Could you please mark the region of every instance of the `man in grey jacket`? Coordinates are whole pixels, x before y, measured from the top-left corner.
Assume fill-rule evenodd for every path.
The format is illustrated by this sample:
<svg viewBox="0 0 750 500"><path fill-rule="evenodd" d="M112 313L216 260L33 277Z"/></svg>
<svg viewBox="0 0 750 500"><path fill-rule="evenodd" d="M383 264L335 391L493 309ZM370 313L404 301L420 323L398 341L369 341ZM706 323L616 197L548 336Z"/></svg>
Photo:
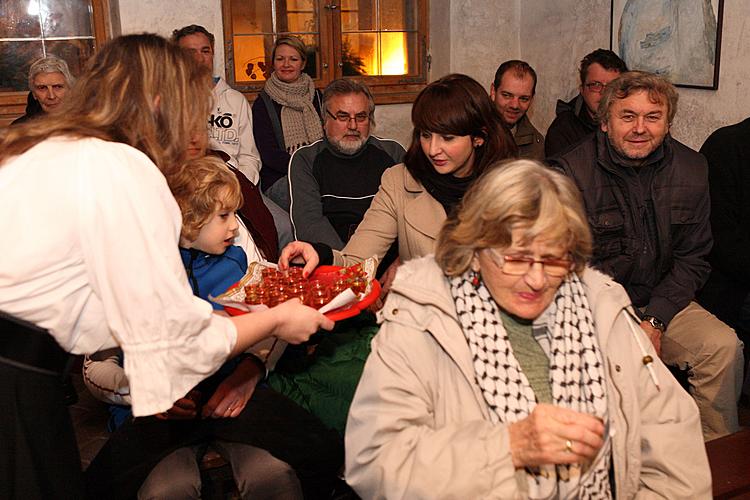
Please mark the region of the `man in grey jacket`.
<svg viewBox="0 0 750 500"><path fill-rule="evenodd" d="M365 85L349 80L340 79L329 84L324 91L322 106L324 138L297 150L290 159L289 168L290 212L295 239L316 243L322 243L334 249L341 250L362 219L379 188L381 176L386 169L402 161L405 152L403 147L395 141L377 138L369 134L374 124L374 103L371 93Z"/></svg>
<svg viewBox="0 0 750 500"><path fill-rule="evenodd" d="M678 95L674 86L661 77L647 72L626 72L606 86L598 108L599 130L552 162L572 179L580 189L594 238L593 265L611 276L624 287L641 315L641 326L648 334L665 364L687 369L691 392L700 410L704 439L709 440L738 431L737 406L742 374L742 346L733 330L694 302L695 293L707 280L711 268L706 259L712 244L709 220L709 198L706 159L669 136L669 129L676 111Z"/></svg>

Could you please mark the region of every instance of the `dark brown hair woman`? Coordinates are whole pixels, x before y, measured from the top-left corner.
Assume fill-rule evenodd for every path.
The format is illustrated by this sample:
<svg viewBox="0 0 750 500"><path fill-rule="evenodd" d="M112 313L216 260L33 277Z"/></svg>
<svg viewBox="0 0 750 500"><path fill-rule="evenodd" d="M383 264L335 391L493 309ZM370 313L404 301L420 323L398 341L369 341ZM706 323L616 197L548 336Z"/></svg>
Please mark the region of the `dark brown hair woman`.
<svg viewBox="0 0 750 500"><path fill-rule="evenodd" d="M315 247L303 242L293 242L282 251L280 263L283 267L290 259L300 256L307 262L305 271L310 272L320 260L325 263L331 261L337 265L350 265L374 256L381 259L396 239L401 262L432 253L438 233L447 216L460 201L471 184L495 162L515 155L516 147L510 134L502 125L498 114L485 89L477 82L466 75L450 74L428 85L418 96L412 108L413 136L403 163L387 169L382 178L380 188L355 233L341 251L333 251L319 245ZM386 292L393 273L382 278Z"/></svg>

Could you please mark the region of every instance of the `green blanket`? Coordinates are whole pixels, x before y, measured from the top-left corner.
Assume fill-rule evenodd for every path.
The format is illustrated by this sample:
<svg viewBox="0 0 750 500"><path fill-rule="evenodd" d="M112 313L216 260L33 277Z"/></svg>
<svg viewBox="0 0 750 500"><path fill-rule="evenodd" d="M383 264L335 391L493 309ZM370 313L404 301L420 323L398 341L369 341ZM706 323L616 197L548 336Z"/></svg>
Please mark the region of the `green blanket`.
<svg viewBox="0 0 750 500"><path fill-rule="evenodd" d="M286 352L269 378L269 383L272 388L288 397L315 415L327 426L336 430L343 435L349 408L363 369L365 361L370 352L370 342L378 329L374 316L368 313L364 313L354 318L338 322L333 332L321 332L308 343L302 346L288 346Z"/></svg>

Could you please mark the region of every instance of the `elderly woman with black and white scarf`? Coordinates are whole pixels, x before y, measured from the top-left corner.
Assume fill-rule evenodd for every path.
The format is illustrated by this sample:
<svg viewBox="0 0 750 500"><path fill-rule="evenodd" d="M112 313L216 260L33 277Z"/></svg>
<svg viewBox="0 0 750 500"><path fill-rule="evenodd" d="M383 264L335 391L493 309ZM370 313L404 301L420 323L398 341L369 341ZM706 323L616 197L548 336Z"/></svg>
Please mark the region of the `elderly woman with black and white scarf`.
<svg viewBox="0 0 750 500"><path fill-rule="evenodd" d="M406 263L399 271L381 315L382 324L352 404L346 431L346 479L363 498L659 498L710 498L710 475L696 406L660 362L636 318L626 292L610 278L585 266L591 251L591 237L577 190L566 178L532 161L520 160L490 170L468 191L459 210L446 220L434 255Z"/></svg>

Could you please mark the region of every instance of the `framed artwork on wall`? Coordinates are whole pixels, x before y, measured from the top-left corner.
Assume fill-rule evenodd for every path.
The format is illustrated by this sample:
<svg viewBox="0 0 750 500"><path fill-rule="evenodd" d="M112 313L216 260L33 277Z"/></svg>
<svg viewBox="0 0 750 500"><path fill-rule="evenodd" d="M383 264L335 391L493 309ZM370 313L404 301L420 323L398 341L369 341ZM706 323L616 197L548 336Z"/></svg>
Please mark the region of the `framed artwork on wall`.
<svg viewBox="0 0 750 500"><path fill-rule="evenodd" d="M704 89L718 89L721 33L724 0L611 0L611 47L626 63L629 69L648 71L665 76L677 86Z"/></svg>

